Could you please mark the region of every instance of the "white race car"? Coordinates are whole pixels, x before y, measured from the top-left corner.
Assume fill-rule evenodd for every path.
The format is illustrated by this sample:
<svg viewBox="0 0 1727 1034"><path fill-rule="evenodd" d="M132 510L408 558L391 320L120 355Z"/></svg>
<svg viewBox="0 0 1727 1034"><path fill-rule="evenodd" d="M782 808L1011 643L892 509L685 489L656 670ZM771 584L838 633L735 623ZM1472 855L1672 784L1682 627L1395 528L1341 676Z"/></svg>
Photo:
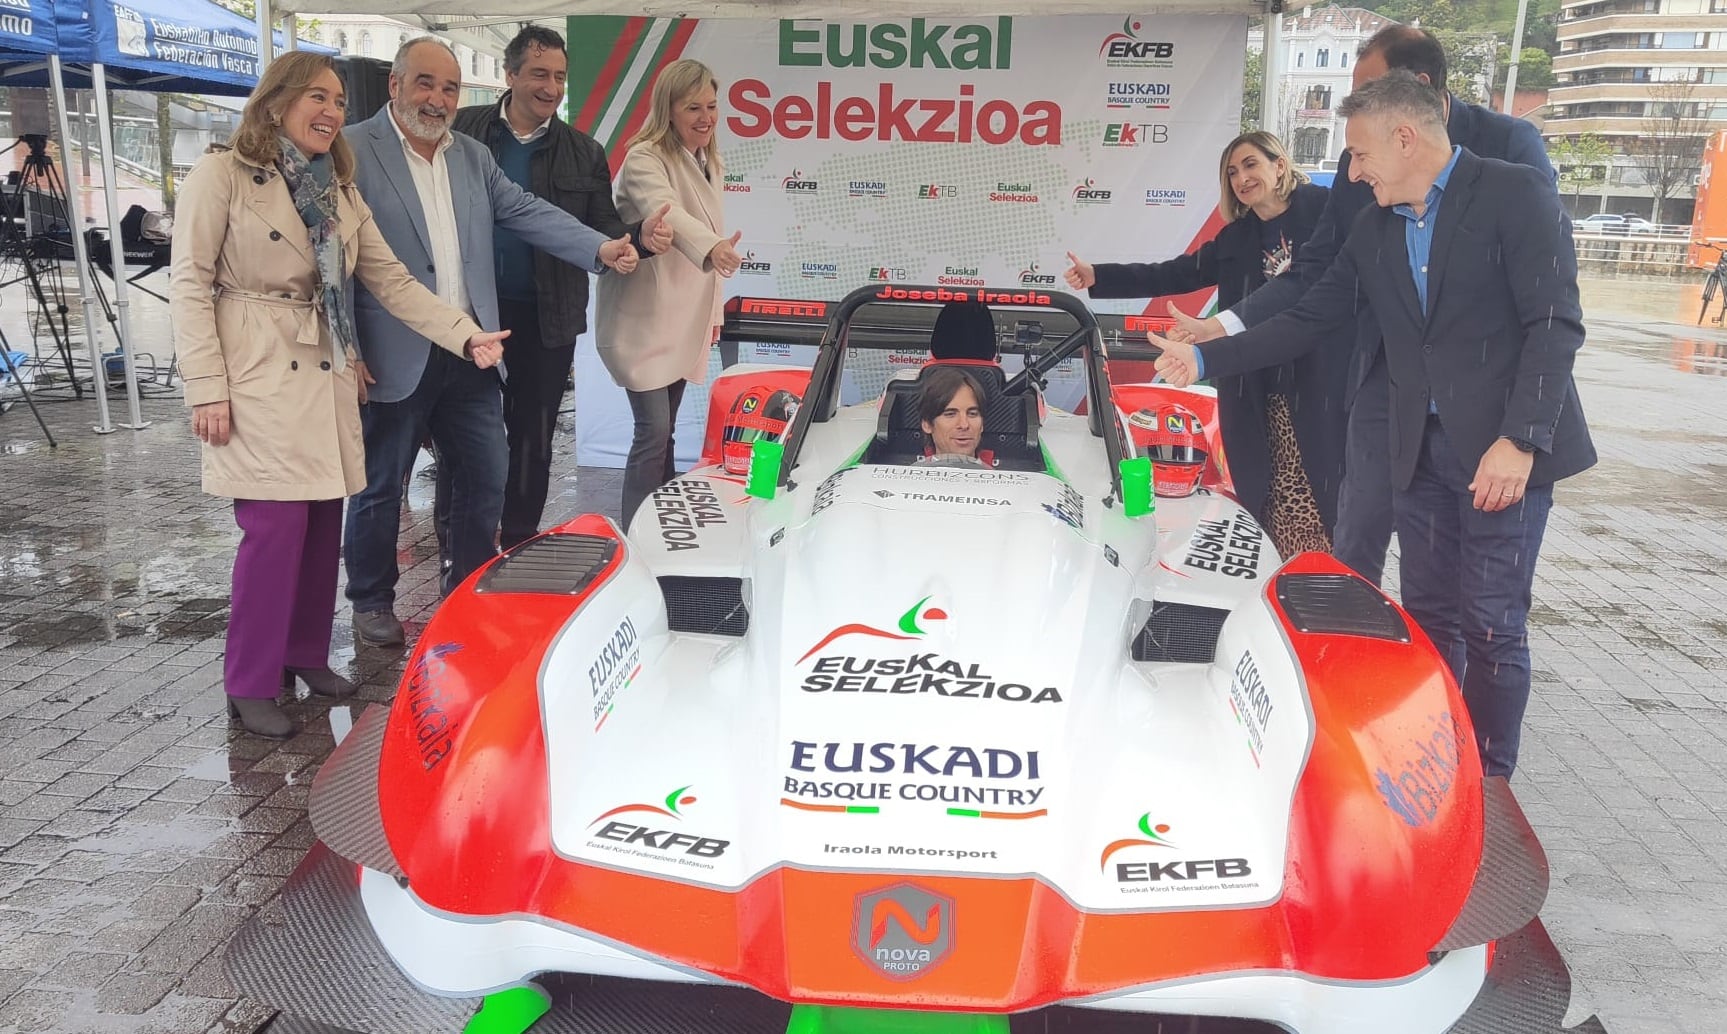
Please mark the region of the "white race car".
<svg viewBox="0 0 1727 1034"><path fill-rule="evenodd" d="M1562 1029L1569 979L1536 916L1547 889L1546 861L1505 780L1483 778L1460 695L1433 648L1398 606L1324 555L1283 560L1230 491L1209 394L1138 383L1091 313L1065 294L893 286L864 288L835 304L747 300L732 307L739 335L820 340L813 369L735 366L713 385L704 464L656 491L628 532L588 514L503 554L448 599L417 641L393 706L366 711L317 777L309 807L320 840L274 907L238 933L229 968L243 991L284 1011L274 1030L787 1032L1284 1031L1300 1034L1552 1034ZM983 393L977 458L934 458L917 404L934 371L956 364ZM931 314L949 301L988 302L1009 343L1009 360L930 361ZM1065 374L1079 389L1072 413L1050 406L1042 388Z"/></svg>

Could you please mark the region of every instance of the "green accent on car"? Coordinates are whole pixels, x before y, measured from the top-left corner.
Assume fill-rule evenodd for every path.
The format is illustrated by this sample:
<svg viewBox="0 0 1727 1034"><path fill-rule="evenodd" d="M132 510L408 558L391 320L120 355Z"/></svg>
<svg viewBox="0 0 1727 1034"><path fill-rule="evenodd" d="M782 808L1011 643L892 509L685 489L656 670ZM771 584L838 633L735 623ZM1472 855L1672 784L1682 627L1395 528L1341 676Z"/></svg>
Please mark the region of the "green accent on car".
<svg viewBox="0 0 1727 1034"><path fill-rule="evenodd" d="M691 786L684 786L670 793L665 799L666 809L675 814L681 814L678 805L679 799Z"/></svg>
<svg viewBox="0 0 1727 1034"><path fill-rule="evenodd" d="M949 816L962 817L981 817L981 811L972 809L954 808L949 808L945 810Z"/></svg>
<svg viewBox="0 0 1727 1034"><path fill-rule="evenodd" d="M485 996L480 1009L464 1027L463 1034L524 1034L550 1010L551 1002L550 994L537 985L529 983L505 989Z"/></svg>
<svg viewBox="0 0 1727 1034"><path fill-rule="evenodd" d="M846 812L850 814L879 814L880 810L879 806L858 806L854 805L846 807Z"/></svg>
<svg viewBox="0 0 1727 1034"><path fill-rule="evenodd" d="M1069 482L1050 452L1047 445L1040 442L1040 447L1045 465L1045 473L1066 484Z"/></svg>
<svg viewBox="0 0 1727 1034"><path fill-rule="evenodd" d="M758 439L751 444L750 458L745 488L747 496L769 500L775 497L784 454L784 446L782 442Z"/></svg>
<svg viewBox="0 0 1727 1034"><path fill-rule="evenodd" d="M931 597L926 596L902 615L898 623L899 629L909 635L924 635L924 631L917 625L917 620L921 613L924 606Z"/></svg>
<svg viewBox="0 0 1727 1034"><path fill-rule="evenodd" d="M1153 474L1151 461L1147 457L1123 458L1118 465L1124 514L1131 519L1154 514L1155 506L1152 485Z"/></svg>
<svg viewBox="0 0 1727 1034"><path fill-rule="evenodd" d="M794 1006L786 1034L1009 1034L1009 1018L1005 1015L859 1008L799 1004Z"/></svg>

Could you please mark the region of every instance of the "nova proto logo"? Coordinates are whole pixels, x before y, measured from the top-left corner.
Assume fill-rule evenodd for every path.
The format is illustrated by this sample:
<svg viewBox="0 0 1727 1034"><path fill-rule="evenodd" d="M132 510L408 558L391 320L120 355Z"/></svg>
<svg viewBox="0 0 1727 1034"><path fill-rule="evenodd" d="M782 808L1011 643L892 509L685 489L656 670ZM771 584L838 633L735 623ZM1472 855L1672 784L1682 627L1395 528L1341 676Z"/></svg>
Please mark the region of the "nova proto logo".
<svg viewBox="0 0 1727 1034"><path fill-rule="evenodd" d="M1145 25L1130 16L1124 19L1122 30L1108 34L1100 46L1098 56L1104 59L1107 67L1168 67L1173 64L1174 44L1169 42L1141 39L1140 32Z"/></svg>
<svg viewBox="0 0 1727 1034"><path fill-rule="evenodd" d="M907 280L907 271L902 267L871 267L867 278L872 282L895 282Z"/></svg>
<svg viewBox="0 0 1727 1034"><path fill-rule="evenodd" d="M926 607L931 597L925 597L902 614L895 627L898 631L890 631L859 623L852 623L836 627L799 658L798 663L802 664L812 656L839 639L849 635L864 635L883 639L904 641L919 639L928 633L919 623L946 620L948 616L945 611L937 607Z"/></svg>
<svg viewBox="0 0 1727 1034"><path fill-rule="evenodd" d="M908 980L917 978L945 959L952 952L955 937L954 904L952 899L911 883L897 885L857 895L853 923L853 949L865 963L891 979Z"/></svg>
<svg viewBox="0 0 1727 1034"><path fill-rule="evenodd" d="M753 275L772 275L772 262L765 260L758 260L755 251L747 251L739 267L739 273Z"/></svg>
<svg viewBox="0 0 1727 1034"><path fill-rule="evenodd" d="M1029 268L1019 271L1019 283L1024 286L1049 286L1054 285L1056 279L1054 275L1040 272L1038 265L1034 262L1030 264Z"/></svg>
<svg viewBox="0 0 1727 1034"><path fill-rule="evenodd" d="M750 193L752 188L742 173L726 173L724 177L723 191L731 193Z"/></svg>
<svg viewBox="0 0 1727 1034"><path fill-rule="evenodd" d="M1160 144L1167 143L1169 139L1169 128L1168 124L1146 123L1113 123L1106 125L1101 144L1106 147L1137 147L1147 144Z"/></svg>
<svg viewBox="0 0 1727 1034"><path fill-rule="evenodd" d="M1187 191L1180 189L1151 188L1146 190L1144 200L1145 205L1153 207L1185 207L1187 199Z"/></svg>
<svg viewBox="0 0 1727 1034"><path fill-rule="evenodd" d="M1093 179L1088 178L1082 183L1074 187L1071 195L1077 205L1093 205L1108 204L1112 197L1112 190L1098 187Z"/></svg>
<svg viewBox="0 0 1727 1034"><path fill-rule="evenodd" d="M922 199L946 199L955 197L957 193L955 185L941 184L919 184L917 188L917 198Z"/></svg>
<svg viewBox="0 0 1727 1034"><path fill-rule="evenodd" d="M1173 849L1177 846L1164 838L1170 831L1170 826L1166 824L1153 824L1149 812L1140 817L1136 826L1143 837L1116 840L1103 849L1100 859L1100 871L1106 871L1108 862L1111 856L1122 850L1133 847L1157 847Z"/></svg>
<svg viewBox="0 0 1727 1034"><path fill-rule="evenodd" d="M801 170L795 168L792 173L782 180L782 188L786 193L795 194L812 194L818 192L819 186L817 181L805 178Z"/></svg>

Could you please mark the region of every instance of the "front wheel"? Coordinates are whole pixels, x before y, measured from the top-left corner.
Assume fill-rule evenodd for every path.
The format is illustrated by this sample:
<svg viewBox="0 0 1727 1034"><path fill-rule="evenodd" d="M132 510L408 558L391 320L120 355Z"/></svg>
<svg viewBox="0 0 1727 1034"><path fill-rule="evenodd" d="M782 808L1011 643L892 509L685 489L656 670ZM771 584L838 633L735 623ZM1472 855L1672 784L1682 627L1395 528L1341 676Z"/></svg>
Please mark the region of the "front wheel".
<svg viewBox="0 0 1727 1034"><path fill-rule="evenodd" d="M1702 300L1698 322L1701 325L1716 292L1722 285L1721 275L1715 271L1711 271L1704 283L1702 291ZM1719 314L1712 322L1718 324L1722 323L1722 316L1727 313L1727 296L1723 296L1723 313Z"/></svg>

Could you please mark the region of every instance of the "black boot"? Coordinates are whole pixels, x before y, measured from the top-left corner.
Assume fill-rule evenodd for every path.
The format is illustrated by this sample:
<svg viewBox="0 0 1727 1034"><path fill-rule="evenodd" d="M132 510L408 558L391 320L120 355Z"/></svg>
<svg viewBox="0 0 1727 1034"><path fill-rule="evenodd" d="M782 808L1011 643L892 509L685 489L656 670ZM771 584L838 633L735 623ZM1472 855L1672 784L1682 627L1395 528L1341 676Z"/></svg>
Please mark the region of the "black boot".
<svg viewBox="0 0 1727 1034"><path fill-rule="evenodd" d="M235 697L229 696L227 708L231 720L238 720L245 729L252 734L272 739L285 740L290 738L297 732L292 719L278 707L273 699Z"/></svg>
<svg viewBox="0 0 1727 1034"><path fill-rule="evenodd" d="M358 686L325 666L319 669L286 667L283 677L283 689L291 689L295 678L305 683L313 694L323 697L339 699L353 696L358 691Z"/></svg>

